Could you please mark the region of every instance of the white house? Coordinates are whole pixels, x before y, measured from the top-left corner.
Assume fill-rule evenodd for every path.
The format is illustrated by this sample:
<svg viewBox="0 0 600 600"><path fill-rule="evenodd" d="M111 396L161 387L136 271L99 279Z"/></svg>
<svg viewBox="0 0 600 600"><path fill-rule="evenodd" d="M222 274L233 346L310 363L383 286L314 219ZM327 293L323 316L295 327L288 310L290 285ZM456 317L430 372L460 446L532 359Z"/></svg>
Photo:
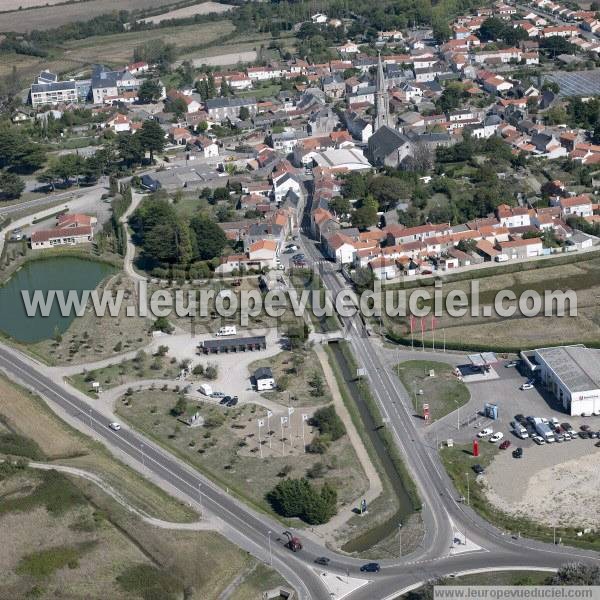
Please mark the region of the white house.
<svg viewBox="0 0 600 600"><path fill-rule="evenodd" d="M219 147L215 141L205 136L198 136L196 139L196 144L203 152L205 158L215 157L219 155Z"/></svg>
<svg viewBox="0 0 600 600"><path fill-rule="evenodd" d="M381 256L383 257L378 257L368 263L369 266L375 278L380 280L393 279L398 275L398 270L395 262L392 258L388 258Z"/></svg>
<svg viewBox="0 0 600 600"><path fill-rule="evenodd" d="M256 383L256 387L257 391L261 391L270 390L274 389L276 386L272 371L269 367L263 367L256 369L253 376Z"/></svg>
<svg viewBox="0 0 600 600"><path fill-rule="evenodd" d="M32 233L30 241L32 249L46 249L61 245L73 245L92 242L93 236L93 226L82 226L80 227L68 227L45 230L39 230Z"/></svg>
<svg viewBox="0 0 600 600"><path fill-rule="evenodd" d="M564 198L560 198L559 205L564 216L576 215L582 217L589 217L593 215L593 208L589 195L582 195Z"/></svg>
<svg viewBox="0 0 600 600"><path fill-rule="evenodd" d="M286 173L277 179L273 184L274 192L274 198L277 203L282 202L290 190L300 196L302 192L301 184L294 176L289 173Z"/></svg>

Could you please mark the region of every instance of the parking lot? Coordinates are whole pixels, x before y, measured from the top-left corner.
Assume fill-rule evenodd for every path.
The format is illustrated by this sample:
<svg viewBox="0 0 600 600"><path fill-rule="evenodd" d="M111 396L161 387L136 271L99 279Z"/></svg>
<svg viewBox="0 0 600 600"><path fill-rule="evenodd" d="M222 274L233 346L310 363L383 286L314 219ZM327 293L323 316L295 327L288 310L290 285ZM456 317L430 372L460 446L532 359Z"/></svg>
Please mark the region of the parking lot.
<svg viewBox="0 0 600 600"><path fill-rule="evenodd" d="M520 386L528 381L528 377L522 375L516 367L504 367L510 361L500 361L494 368L499 378L486 380L488 381L467 384L471 397L469 403L460 410L460 416L455 412L448 416L436 427L438 440L451 438L460 444L470 442L483 427L491 427L494 432L501 431L506 439L510 440L513 446L519 445L525 448L536 445L531 439L522 440L512 433L509 424L518 413L527 416L544 417L550 420L554 417L560 423L569 422L576 431L584 424L588 424L595 431L600 430L600 417L583 418L571 416L565 413L562 407L554 397L538 386L528 390L521 390ZM481 415L486 403L492 403L498 405L498 420L492 420ZM456 428L460 423L460 429Z"/></svg>

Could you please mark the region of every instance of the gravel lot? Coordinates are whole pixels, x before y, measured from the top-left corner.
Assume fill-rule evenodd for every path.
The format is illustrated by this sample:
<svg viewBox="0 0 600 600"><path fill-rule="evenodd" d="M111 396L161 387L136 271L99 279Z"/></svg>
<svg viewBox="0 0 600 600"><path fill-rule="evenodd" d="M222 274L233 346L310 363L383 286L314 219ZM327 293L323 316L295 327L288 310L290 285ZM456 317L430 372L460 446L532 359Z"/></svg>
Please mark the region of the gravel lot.
<svg viewBox="0 0 600 600"><path fill-rule="evenodd" d="M566 442L525 448L523 459L517 460L512 458L511 449L501 452L486 470L485 478L486 494L491 503L506 513L540 520L550 526L574 526L600 528L600 495L598 491L598 467L600 463L600 449L595 447L596 440L577 439Z"/></svg>

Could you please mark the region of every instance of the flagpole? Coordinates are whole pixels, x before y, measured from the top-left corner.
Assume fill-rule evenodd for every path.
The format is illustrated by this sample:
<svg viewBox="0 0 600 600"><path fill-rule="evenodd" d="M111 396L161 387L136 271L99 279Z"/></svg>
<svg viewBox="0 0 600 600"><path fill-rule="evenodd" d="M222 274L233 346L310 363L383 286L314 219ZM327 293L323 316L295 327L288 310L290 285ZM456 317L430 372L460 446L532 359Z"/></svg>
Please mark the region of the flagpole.
<svg viewBox="0 0 600 600"><path fill-rule="evenodd" d="M272 414L270 410L267 410L267 424L269 439L269 449L271 449L272 445L272 436L270 432L270 420L271 414Z"/></svg>
<svg viewBox="0 0 600 600"><path fill-rule="evenodd" d="M260 434L261 426L259 421L258 426L258 436L260 455L261 460L263 457L262 445L261 440L261 436Z"/></svg>

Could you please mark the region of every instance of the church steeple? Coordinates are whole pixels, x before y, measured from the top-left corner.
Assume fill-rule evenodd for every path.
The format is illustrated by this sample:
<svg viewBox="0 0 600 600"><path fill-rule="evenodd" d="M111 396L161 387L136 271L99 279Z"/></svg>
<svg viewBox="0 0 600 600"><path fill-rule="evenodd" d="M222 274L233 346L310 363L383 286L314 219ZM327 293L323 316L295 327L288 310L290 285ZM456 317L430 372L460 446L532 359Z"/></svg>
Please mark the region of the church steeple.
<svg viewBox="0 0 600 600"><path fill-rule="evenodd" d="M378 62L376 80L376 103L375 107L376 113L374 131L376 131L384 125L389 125L389 99L387 85L380 53L378 55Z"/></svg>

